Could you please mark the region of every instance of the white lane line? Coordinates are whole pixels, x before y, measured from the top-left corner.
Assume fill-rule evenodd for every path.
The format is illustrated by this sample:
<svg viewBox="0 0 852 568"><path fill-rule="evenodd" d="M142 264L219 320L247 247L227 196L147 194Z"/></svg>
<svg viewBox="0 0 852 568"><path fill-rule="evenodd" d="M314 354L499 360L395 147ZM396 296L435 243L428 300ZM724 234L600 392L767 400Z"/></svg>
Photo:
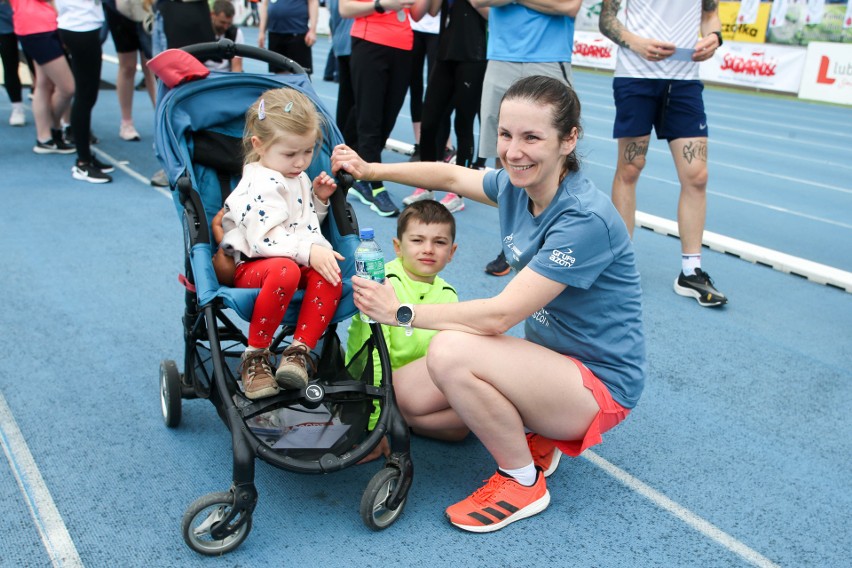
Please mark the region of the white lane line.
<svg viewBox="0 0 852 568"><path fill-rule="evenodd" d="M11 469L29 509L44 546L54 567L60 568L84 567L83 563L71 538L22 434L2 393L0 393L0 440Z"/></svg>
<svg viewBox="0 0 852 568"><path fill-rule="evenodd" d="M704 519L675 502L641 481L590 450L586 450L582 455L586 459L629 488L687 524L700 533L714 541L751 564L763 568L780 568L780 566Z"/></svg>

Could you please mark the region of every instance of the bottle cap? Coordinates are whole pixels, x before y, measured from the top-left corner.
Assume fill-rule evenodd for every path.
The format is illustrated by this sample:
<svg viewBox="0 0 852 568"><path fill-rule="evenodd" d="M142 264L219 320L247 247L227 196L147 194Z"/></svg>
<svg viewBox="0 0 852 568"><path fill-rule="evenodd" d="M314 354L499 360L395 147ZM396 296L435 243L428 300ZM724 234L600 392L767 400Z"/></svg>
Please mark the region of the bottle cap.
<svg viewBox="0 0 852 568"><path fill-rule="evenodd" d="M360 238L363 239L373 239L374 237L374 229L372 228L364 228L360 230Z"/></svg>

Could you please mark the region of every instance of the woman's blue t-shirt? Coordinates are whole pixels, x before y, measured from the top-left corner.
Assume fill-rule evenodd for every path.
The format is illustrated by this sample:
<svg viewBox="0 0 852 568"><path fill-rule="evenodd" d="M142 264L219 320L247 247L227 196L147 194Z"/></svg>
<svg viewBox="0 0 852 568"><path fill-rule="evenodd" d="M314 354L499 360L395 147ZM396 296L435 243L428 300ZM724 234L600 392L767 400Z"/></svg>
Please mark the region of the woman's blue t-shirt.
<svg viewBox="0 0 852 568"><path fill-rule="evenodd" d="M487 173L484 180L484 192L498 207L503 250L509 263L516 271L528 267L542 276L567 285L563 293L525 320L525 339L582 361L606 385L615 401L628 409L635 406L643 390L646 372L646 354L643 328L640 277L636 267L633 246L625 225L609 198L580 173L569 173L560 185L556 195L546 210L536 217L530 213L528 196L524 190L513 186L504 169Z"/></svg>

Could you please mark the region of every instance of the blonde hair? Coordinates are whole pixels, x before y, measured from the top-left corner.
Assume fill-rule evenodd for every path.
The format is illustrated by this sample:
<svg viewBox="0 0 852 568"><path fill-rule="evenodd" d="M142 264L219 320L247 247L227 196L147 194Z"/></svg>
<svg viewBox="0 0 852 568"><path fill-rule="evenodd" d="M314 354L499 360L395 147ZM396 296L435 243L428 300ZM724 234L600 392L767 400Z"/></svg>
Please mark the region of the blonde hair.
<svg viewBox="0 0 852 568"><path fill-rule="evenodd" d="M305 95L295 89L287 88L279 88L266 91L247 111L243 139L243 146L246 164L259 161L260 157L251 142L253 135L260 139L263 147L267 147L288 134L300 136L315 132L318 146L322 143L322 118L313 102Z"/></svg>

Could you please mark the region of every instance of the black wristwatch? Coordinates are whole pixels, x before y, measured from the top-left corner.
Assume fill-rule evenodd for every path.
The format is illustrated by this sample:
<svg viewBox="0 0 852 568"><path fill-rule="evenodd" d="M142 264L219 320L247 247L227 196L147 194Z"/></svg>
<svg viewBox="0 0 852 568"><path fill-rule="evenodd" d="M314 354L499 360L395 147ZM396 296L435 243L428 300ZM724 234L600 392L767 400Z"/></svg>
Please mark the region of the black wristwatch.
<svg viewBox="0 0 852 568"><path fill-rule="evenodd" d="M711 33L716 35L718 39L719 43L718 47L721 47L723 43L723 39L722 32L720 31L713 31Z"/></svg>
<svg viewBox="0 0 852 568"><path fill-rule="evenodd" d="M415 317L414 306L411 304L401 304L396 313L396 320L398 324L404 328L407 336L411 336L413 332L412 325Z"/></svg>
<svg viewBox="0 0 852 568"><path fill-rule="evenodd" d="M374 8L376 12L376 13L381 14L385 13L385 9L381 6L380 1L381 0L374 0Z"/></svg>

